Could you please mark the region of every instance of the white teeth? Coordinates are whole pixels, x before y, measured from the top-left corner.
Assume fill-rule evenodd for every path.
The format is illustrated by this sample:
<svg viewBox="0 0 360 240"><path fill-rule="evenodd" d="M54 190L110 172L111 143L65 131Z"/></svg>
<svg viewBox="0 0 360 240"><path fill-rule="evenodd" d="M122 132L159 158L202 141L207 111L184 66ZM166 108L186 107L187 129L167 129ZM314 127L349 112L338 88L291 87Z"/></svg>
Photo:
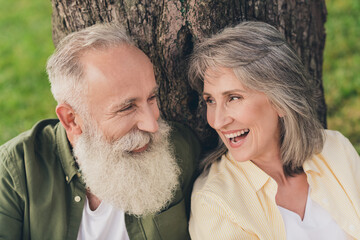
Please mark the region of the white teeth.
<svg viewBox="0 0 360 240"><path fill-rule="evenodd" d="M225 137L231 139L229 138L234 138L242 135L249 132L249 129L245 129L238 131L234 133L228 134L224 134Z"/></svg>

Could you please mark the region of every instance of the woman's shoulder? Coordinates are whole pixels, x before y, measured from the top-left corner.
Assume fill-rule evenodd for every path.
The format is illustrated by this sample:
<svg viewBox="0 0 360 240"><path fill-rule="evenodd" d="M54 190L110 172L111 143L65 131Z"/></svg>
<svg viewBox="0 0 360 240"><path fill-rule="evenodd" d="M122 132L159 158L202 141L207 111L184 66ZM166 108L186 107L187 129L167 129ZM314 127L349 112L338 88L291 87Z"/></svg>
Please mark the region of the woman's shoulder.
<svg viewBox="0 0 360 240"><path fill-rule="evenodd" d="M191 198L191 207L192 215L203 215L204 213L211 212L215 215L227 216L231 216L231 220L236 217L232 214L232 204L231 204L233 196L227 193L229 190L229 186L234 184L229 183L227 177L226 169L221 168L223 162L219 161L218 162L212 163L211 167L200 175L195 182L194 185Z"/></svg>
<svg viewBox="0 0 360 240"><path fill-rule="evenodd" d="M328 155L330 156L342 154L353 154L358 155L356 151L351 143L343 134L338 131L332 130L326 130L328 129L324 130L324 135L325 139L323 148L321 154L324 155Z"/></svg>
<svg viewBox="0 0 360 240"><path fill-rule="evenodd" d="M347 138L340 132L336 130L325 129L323 130L325 137L325 141L329 142L343 140Z"/></svg>
<svg viewBox="0 0 360 240"><path fill-rule="evenodd" d="M324 130L324 134L325 140L323 148L321 152L315 156L314 156L312 160L318 168L329 168L334 171L339 172L344 174L348 174L354 170L360 168L360 159L358 153L348 139L342 134L338 131L330 130Z"/></svg>
<svg viewBox="0 0 360 240"><path fill-rule="evenodd" d="M254 191L251 183L244 172L245 170L238 164L232 162L228 157L224 155L219 161L212 163L209 169L203 172L197 179L194 184L192 195L192 201L207 202L216 202L224 206L237 204L239 200L246 200L249 194L251 195Z"/></svg>
<svg viewBox="0 0 360 240"><path fill-rule="evenodd" d="M225 172L224 174L225 169L221 169L221 161L212 164L208 169L204 170L196 180L194 184L193 190L193 194L196 193L210 193L214 194L219 193L217 192L221 190L221 186L224 186L225 182L224 177Z"/></svg>

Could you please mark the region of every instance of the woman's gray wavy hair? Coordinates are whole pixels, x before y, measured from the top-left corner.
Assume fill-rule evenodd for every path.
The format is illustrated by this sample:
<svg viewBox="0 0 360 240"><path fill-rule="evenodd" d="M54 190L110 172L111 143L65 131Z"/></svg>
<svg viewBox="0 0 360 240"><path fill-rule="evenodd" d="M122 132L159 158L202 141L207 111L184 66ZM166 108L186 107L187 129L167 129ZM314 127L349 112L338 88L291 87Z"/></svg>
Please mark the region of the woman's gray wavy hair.
<svg viewBox="0 0 360 240"><path fill-rule="evenodd" d="M101 24L97 24L79 31L70 34L61 40L53 55L50 56L47 62L47 71L49 78L52 93L55 99L59 103L68 103L73 109L81 114L85 114L87 110L87 103L83 100L87 90L87 86L83 78L84 72L83 66L80 60L82 55L87 51L92 50L100 50L118 46L125 44L128 45L135 45L131 39L127 34L125 29L119 23L105 23Z"/></svg>
<svg viewBox="0 0 360 240"><path fill-rule="evenodd" d="M189 80L192 87L202 94L204 76L207 69L215 70L219 67L230 68L245 87L257 91L265 93L273 105L282 112L284 116L279 118L281 142L281 155L285 173L291 175L302 172L302 166L305 160L309 159L312 155L321 151L324 140L322 126L318 120L315 108L321 95L312 84L303 64L295 52L276 28L268 24L260 22L243 22L236 26L228 28L196 45L190 61L189 72ZM227 150L221 139L218 148L203 160L202 165L205 169L220 158Z"/></svg>

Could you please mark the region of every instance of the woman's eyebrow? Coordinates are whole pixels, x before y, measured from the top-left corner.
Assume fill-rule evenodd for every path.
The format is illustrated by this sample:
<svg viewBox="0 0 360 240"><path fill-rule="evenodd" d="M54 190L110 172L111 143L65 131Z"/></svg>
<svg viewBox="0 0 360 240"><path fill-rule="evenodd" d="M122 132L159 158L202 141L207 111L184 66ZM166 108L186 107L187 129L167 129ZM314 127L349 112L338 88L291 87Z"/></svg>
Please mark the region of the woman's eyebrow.
<svg viewBox="0 0 360 240"><path fill-rule="evenodd" d="M233 90L229 90L222 93L223 96L228 95L235 92L246 93L246 91L241 89L231 89ZM206 92L202 92L204 93L201 95L206 96L211 96L211 94Z"/></svg>

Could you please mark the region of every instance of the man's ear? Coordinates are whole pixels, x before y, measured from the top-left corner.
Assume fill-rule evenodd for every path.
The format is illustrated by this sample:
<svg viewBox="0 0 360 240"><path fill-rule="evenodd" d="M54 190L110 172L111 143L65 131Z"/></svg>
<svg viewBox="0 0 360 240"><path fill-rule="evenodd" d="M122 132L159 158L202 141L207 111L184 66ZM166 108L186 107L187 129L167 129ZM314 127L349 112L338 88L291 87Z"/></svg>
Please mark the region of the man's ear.
<svg viewBox="0 0 360 240"><path fill-rule="evenodd" d="M65 129L67 133L69 139L72 144L73 140L77 138L82 132L82 122L80 116L77 114L75 112L71 106L65 103L61 103L63 104L59 104L56 108L56 113L61 123Z"/></svg>

